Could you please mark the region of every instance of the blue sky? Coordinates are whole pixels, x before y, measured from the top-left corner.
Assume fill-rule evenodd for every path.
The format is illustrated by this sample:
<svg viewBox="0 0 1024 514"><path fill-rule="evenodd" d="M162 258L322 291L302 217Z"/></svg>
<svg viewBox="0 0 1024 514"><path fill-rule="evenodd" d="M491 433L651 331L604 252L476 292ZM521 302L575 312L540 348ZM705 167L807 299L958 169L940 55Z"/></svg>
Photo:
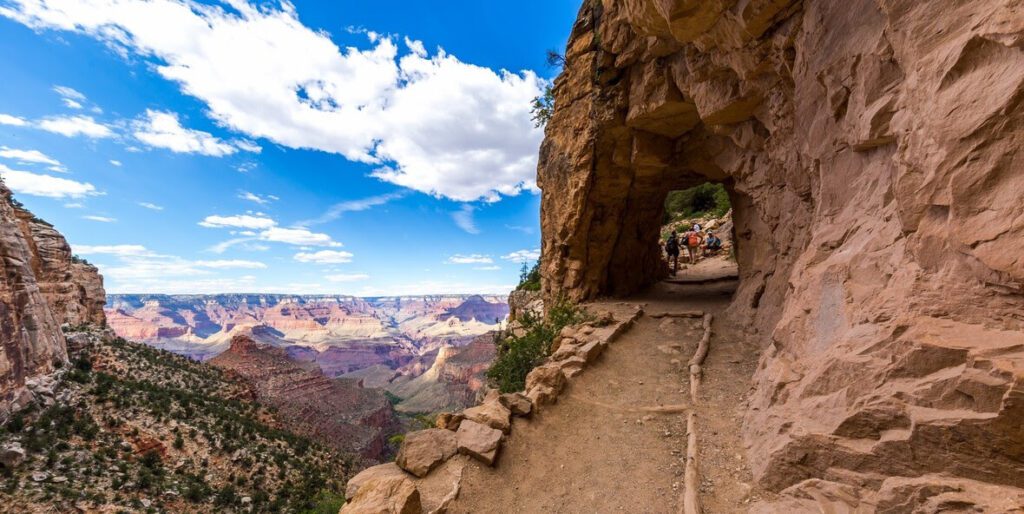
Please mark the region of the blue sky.
<svg viewBox="0 0 1024 514"><path fill-rule="evenodd" d="M557 72L545 65L545 49L563 49L579 0L503 2L312 1L247 3L243 0L208 3L173 0L0 0L0 173L20 201L65 234L75 251L101 268L109 292L272 292L376 295L506 291L516 283L521 261L537 258L539 198L534 182L540 132L530 121L529 102Z"/></svg>

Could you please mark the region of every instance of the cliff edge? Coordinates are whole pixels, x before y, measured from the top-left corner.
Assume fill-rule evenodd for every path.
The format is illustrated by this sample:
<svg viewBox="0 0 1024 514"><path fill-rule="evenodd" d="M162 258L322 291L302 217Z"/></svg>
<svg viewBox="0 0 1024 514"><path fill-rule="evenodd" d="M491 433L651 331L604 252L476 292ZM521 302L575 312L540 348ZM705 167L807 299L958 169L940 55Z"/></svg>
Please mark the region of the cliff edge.
<svg viewBox="0 0 1024 514"><path fill-rule="evenodd" d="M0 357L0 421L6 420L11 411L25 406L32 399L25 383L38 376L48 374L67 363L67 347L60 325L105 324L103 306L105 299L102 278L95 267L74 259L66 241L51 225L33 215L12 198L12 192L0 181L0 254L3 258L0 285L0 345L4 351Z"/></svg>

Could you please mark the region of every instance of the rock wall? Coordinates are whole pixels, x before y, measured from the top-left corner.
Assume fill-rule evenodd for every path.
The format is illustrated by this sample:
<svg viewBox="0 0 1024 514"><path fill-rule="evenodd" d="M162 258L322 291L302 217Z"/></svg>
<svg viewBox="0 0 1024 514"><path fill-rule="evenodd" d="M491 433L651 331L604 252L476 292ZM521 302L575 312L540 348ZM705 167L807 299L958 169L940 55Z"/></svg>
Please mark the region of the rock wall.
<svg viewBox="0 0 1024 514"><path fill-rule="evenodd" d="M25 210L13 200L10 190L0 181L0 255L3 259L0 282L0 422L5 421L11 411L25 406L32 398L25 384L34 377L50 373L67 362L66 343L60 327L64 322L76 325L87 323L102 325L104 296L102 278L91 265L72 262L70 250L65 240L52 227Z"/></svg>
<svg viewBox="0 0 1024 514"><path fill-rule="evenodd" d="M582 299L633 292L663 276L657 234L666 193L708 180L723 181L732 197L741 284L730 310L732 319L765 346L745 427L755 474L761 484L799 502L815 497L869 507L916 495L921 506L940 494L957 495L966 479L983 481L995 489L1024 487L1024 206L1024 129L1024 13L1015 1L817 0L586 0L571 33L564 71L555 83L555 107L541 151L543 297ZM978 495L957 499L985 509Z"/></svg>

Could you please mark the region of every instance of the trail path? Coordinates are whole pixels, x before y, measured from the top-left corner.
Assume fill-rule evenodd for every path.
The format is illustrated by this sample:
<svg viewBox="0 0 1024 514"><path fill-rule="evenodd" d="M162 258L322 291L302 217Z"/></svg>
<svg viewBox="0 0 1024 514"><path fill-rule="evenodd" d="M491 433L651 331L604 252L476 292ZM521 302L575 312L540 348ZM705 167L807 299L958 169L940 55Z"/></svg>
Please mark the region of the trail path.
<svg viewBox="0 0 1024 514"><path fill-rule="evenodd" d="M732 280L716 280L736 272L726 260L705 260L639 296L625 300L592 304L599 309L627 312L640 303L648 314L606 351L600 360L574 379L555 405L546 406L530 420L516 419L511 436L502 449L496 467L467 466L460 496L447 511L454 513L680 513L686 448L686 418L690 408L697 408L700 429L701 499L705 513L740 512L761 493L750 486L751 480L740 435L741 416L758 352L727 329L729 322L720 316L736 283ZM702 332L699 319L655 318L650 314L697 309L715 314L714 335L698 402L690 398L686 363L693 354Z"/></svg>

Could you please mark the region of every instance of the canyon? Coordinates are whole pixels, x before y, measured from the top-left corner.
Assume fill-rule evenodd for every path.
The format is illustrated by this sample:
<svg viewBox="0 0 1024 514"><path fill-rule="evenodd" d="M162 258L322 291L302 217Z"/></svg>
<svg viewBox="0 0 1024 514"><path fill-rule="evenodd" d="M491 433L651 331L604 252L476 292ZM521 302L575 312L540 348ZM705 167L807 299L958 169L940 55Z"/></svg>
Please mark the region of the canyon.
<svg viewBox="0 0 1024 514"><path fill-rule="evenodd" d="M361 387L385 389L404 401L395 406L401 412L435 412L449 408L461 408L472 404L483 385L483 375L495 355L488 334L501 327L509 311L505 297L466 295L362 298L347 296L285 295L108 295L106 311L107 323L119 336L201 360L208 360L228 351L235 337L244 336L261 345L278 349L274 354L303 366L316 368L329 378L348 380Z"/></svg>

